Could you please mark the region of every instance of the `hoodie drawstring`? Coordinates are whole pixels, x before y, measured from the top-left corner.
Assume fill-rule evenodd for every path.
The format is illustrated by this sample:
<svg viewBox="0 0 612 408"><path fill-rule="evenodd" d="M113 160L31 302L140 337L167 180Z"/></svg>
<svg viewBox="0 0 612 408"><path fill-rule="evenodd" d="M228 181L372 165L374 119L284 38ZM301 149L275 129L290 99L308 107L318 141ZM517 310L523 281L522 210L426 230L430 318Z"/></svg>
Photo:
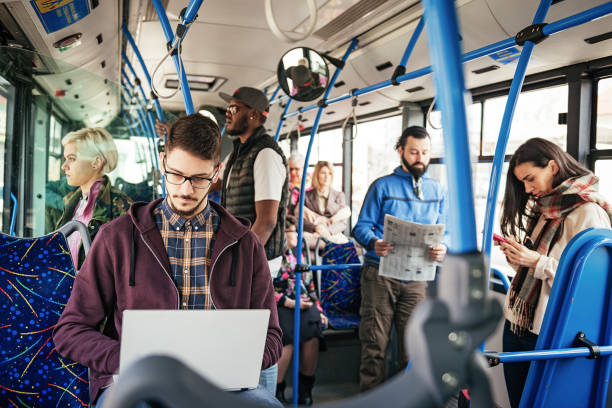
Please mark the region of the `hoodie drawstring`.
<svg viewBox="0 0 612 408"><path fill-rule="evenodd" d="M232 250L231 270L230 271L230 286L236 286L236 263L239 255L238 251L239 247L239 241L233 245Z"/></svg>
<svg viewBox="0 0 612 408"><path fill-rule="evenodd" d="M135 286L135 241L134 237L135 235L134 233L135 227L133 224L132 226L131 246L130 263L129 282L129 286Z"/></svg>

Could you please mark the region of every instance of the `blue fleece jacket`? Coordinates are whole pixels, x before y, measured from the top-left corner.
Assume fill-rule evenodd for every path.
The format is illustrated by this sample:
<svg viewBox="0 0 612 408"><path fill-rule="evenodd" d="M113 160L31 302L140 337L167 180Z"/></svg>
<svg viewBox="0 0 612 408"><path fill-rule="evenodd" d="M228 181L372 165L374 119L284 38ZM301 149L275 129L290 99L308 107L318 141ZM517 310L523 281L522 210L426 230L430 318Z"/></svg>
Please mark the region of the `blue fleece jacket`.
<svg viewBox="0 0 612 408"><path fill-rule="evenodd" d="M379 264L379 256L374 253L374 241L383 238L384 216L388 214L412 222L424 224L442 224L447 225L446 217L448 212L446 194L439 181L435 180L424 175L421 182L421 188L424 199L419 199L414 192L412 181L413 176L398 166L393 173L382 177L374 181L371 185L364 200L358 221L353 230L353 235L359 243L367 249L366 262L374 264ZM449 233L446 229L443 242L448 246Z"/></svg>

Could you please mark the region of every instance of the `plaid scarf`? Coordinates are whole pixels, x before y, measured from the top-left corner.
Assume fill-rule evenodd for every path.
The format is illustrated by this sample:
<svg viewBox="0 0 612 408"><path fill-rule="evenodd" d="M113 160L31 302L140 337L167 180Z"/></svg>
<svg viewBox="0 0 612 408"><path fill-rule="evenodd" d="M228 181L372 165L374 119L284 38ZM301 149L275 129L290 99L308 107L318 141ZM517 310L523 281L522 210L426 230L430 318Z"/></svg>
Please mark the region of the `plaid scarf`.
<svg viewBox="0 0 612 408"><path fill-rule="evenodd" d="M569 213L586 202L596 203L604 209L612 221L612 206L603 196L598 193L598 178L589 172L589 174L568 179L555 188L551 193L539 199L535 207L536 220L543 216L546 221L533 245L528 237L525 245L530 249L536 250L540 254L547 255L552 247L559 237L563 229L563 222ZM525 330L533 329L534 313L538 302L542 280L534 278L534 268L521 267L513 279L509 292L509 305L517 322L511 324L511 331L521 337Z"/></svg>

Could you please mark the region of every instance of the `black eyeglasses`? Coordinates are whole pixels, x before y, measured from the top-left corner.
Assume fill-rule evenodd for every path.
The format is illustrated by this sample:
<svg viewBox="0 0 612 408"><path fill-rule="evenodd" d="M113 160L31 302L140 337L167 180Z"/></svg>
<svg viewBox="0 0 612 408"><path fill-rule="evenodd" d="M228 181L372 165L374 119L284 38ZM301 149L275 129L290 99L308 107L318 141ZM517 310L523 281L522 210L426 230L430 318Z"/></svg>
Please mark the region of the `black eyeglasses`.
<svg viewBox="0 0 612 408"><path fill-rule="evenodd" d="M198 189L205 189L209 187L213 180L216 176L219 169L218 165L216 166L213 174L210 178L204 177L195 176L189 177L179 174L167 171L166 166L166 160L165 157L163 162L164 170L164 174L167 182L174 185L182 185L185 181L189 181L192 187Z"/></svg>

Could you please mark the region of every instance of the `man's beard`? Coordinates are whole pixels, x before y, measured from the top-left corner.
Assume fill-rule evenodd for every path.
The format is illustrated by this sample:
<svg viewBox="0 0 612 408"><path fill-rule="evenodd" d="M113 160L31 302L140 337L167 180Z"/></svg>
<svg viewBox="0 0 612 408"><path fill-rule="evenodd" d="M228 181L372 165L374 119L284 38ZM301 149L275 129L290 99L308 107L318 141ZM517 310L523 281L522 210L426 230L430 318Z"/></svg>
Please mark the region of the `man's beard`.
<svg viewBox="0 0 612 408"><path fill-rule="evenodd" d="M428 165L426 165L420 162L416 162L412 165L409 164L407 160L403 157L402 158L402 163L417 180L427 171L428 167ZM424 167L414 167L418 164L420 164Z"/></svg>
<svg viewBox="0 0 612 408"><path fill-rule="evenodd" d="M248 120L246 115L238 119L238 120L235 124L235 125L231 130L227 129L227 133L232 136L238 136L244 134L248 129Z"/></svg>
<svg viewBox="0 0 612 408"><path fill-rule="evenodd" d="M200 210L200 206L207 197L207 193L191 210L184 211L177 208L176 207L172 201L172 199L168 200L170 207L174 213L184 218L189 218L195 215L196 215L196 211ZM192 197L186 196L181 196L179 197L186 198L190 198Z"/></svg>

